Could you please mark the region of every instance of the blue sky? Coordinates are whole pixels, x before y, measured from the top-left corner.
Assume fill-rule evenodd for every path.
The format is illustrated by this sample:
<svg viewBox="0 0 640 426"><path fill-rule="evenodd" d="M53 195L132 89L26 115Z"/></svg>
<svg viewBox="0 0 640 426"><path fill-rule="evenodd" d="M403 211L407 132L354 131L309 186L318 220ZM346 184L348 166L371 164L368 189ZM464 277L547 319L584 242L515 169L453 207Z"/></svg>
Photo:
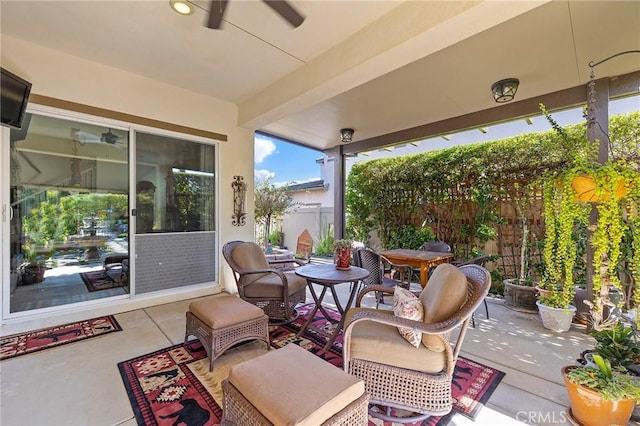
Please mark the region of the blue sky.
<svg viewBox="0 0 640 426"><path fill-rule="evenodd" d="M320 179L320 166L315 161L323 156L321 152L302 147L294 144L281 141L258 134L256 134L254 151L255 153L255 175L256 179L263 179L270 176L274 185L294 182L299 183Z"/></svg>
<svg viewBox="0 0 640 426"><path fill-rule="evenodd" d="M282 184L294 182L300 183L321 178L320 165L315 162L324 155L320 152L293 144L256 134L255 139L255 173L256 179L263 179L270 175L274 184ZM532 118L530 125L523 120L518 120L492 126L486 126L484 134L476 129L457 133L447 136L449 140L440 137L428 139L415 144L416 146L409 144L401 148L397 148L390 152L382 150L360 154L356 157L347 159L347 172L355 162L368 160L376 158L410 154L435 149L442 149L450 146L501 139L523 133L552 130L550 124L541 115ZM611 101L609 105L609 114L613 115L640 110L640 95ZM584 121L581 108L559 112L552 112L552 117L562 126L578 123Z"/></svg>

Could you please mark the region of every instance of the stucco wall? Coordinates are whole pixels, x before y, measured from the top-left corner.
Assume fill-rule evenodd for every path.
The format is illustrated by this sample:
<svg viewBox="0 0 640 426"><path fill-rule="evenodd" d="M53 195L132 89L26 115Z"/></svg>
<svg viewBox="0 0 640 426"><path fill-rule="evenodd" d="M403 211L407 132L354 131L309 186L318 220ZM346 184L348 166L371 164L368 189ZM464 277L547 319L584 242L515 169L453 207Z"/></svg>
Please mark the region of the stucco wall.
<svg viewBox="0 0 640 426"><path fill-rule="evenodd" d="M0 64L33 84L32 93L172 123L227 135L228 141L219 143L219 230L220 247L227 241L238 239L253 240L254 216L248 215L246 226L236 227L231 225L233 198L231 190L231 183L234 175L243 175L249 187L247 193L247 212L253 212L254 130L237 127L237 109L236 105L115 68L73 56L14 38L3 36L1 41ZM229 269L220 253L219 263L220 267L219 274L220 284L230 291L235 292L235 285ZM4 195L7 178L0 178ZM4 243L2 257L6 255ZM5 222L2 231L6 233Z"/></svg>

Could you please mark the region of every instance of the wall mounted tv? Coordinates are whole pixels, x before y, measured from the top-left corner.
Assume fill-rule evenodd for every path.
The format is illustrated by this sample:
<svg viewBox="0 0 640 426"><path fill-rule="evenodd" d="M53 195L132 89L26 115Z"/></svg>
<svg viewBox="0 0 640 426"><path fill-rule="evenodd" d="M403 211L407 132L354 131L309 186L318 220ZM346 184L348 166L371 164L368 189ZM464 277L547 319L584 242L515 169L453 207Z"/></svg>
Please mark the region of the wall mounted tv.
<svg viewBox="0 0 640 426"><path fill-rule="evenodd" d="M21 129L32 84L3 68L0 68L0 124L17 129Z"/></svg>

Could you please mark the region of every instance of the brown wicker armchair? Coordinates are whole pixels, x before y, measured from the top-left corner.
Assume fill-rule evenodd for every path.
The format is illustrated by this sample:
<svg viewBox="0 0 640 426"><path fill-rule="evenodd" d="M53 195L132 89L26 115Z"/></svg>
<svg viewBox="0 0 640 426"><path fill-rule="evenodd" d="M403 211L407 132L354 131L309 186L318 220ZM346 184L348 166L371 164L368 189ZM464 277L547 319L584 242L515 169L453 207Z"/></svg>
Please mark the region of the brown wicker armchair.
<svg viewBox="0 0 640 426"><path fill-rule="evenodd" d="M359 294L355 308L350 309L345 322L343 352L345 371L364 380L366 390L371 396L370 403L387 408L383 412L370 408L370 414L383 420L403 423L420 420L430 416L447 414L452 408L451 386L455 364L472 314L482 302L491 284L490 272L478 265L469 265L458 268L449 264L442 264L437 267L420 295L420 299L425 311L425 321L417 321L396 317L392 311L360 308L362 297L369 291L385 291L391 293L392 289L380 286L367 287ZM422 333L421 342L417 348L405 340L396 329L399 325ZM391 408L402 409L414 414L410 417L399 418L393 415ZM461 327L455 340L450 343L449 338L456 327Z"/></svg>
<svg viewBox="0 0 640 426"><path fill-rule="evenodd" d="M253 242L233 241L226 243L223 247L223 255L233 272L240 298L262 308L272 322L285 323L295 320L297 313L294 308L299 303L305 301L307 284L305 279L296 275L294 271L283 271L273 266L285 263L293 263L303 266L303 262L296 259L276 260L268 262L260 246Z"/></svg>

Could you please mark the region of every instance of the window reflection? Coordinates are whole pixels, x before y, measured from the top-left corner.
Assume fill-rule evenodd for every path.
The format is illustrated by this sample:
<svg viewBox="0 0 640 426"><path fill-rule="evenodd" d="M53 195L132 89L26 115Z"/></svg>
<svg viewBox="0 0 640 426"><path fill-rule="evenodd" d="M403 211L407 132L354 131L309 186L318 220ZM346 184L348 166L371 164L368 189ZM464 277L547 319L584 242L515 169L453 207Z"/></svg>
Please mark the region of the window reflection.
<svg viewBox="0 0 640 426"><path fill-rule="evenodd" d="M215 206L214 146L175 138L144 133L136 133L137 149L137 171L138 180L136 186L136 233L140 234L164 232L215 231L214 213Z"/></svg>

